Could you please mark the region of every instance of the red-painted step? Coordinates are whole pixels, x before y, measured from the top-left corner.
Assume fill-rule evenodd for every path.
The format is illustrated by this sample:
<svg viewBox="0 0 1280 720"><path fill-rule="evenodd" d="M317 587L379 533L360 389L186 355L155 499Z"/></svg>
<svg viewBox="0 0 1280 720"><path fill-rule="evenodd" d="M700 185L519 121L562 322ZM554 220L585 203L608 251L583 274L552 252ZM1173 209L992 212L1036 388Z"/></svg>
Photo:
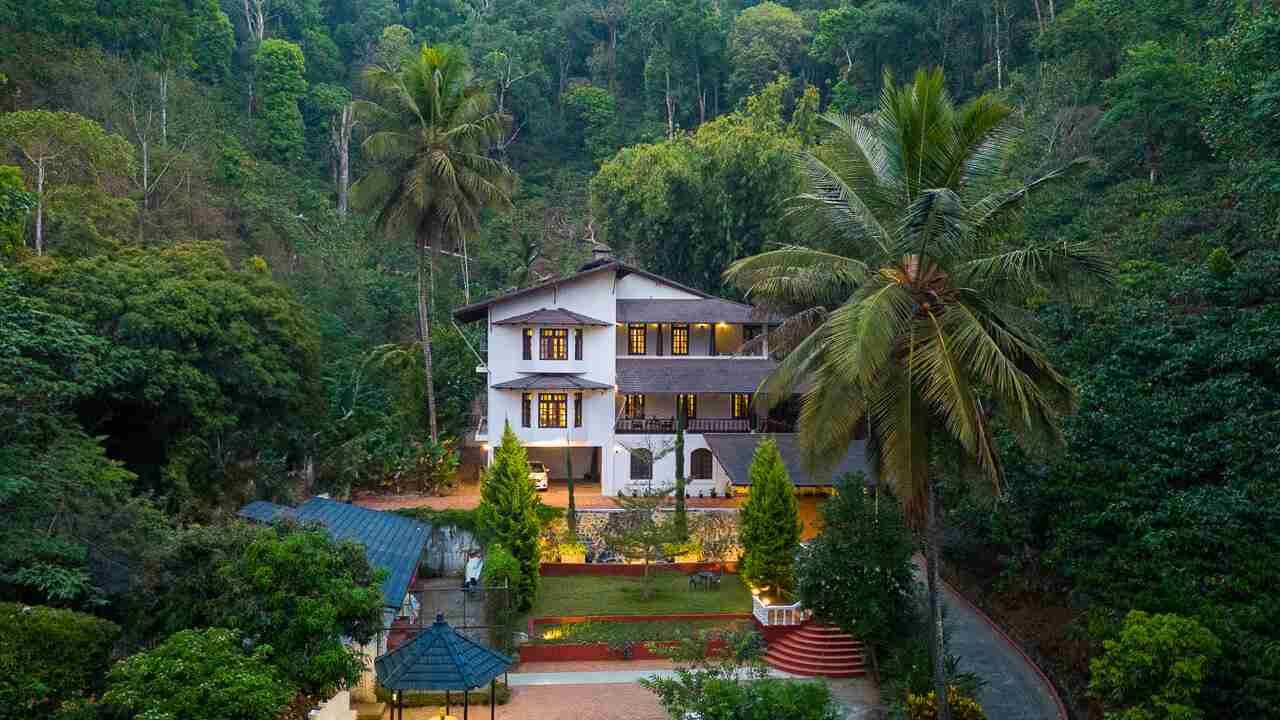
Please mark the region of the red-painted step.
<svg viewBox="0 0 1280 720"><path fill-rule="evenodd" d="M799 629L770 644L764 659L770 666L782 671L798 675L840 678L857 677L866 675L866 663L862 643L833 626L806 624Z"/></svg>

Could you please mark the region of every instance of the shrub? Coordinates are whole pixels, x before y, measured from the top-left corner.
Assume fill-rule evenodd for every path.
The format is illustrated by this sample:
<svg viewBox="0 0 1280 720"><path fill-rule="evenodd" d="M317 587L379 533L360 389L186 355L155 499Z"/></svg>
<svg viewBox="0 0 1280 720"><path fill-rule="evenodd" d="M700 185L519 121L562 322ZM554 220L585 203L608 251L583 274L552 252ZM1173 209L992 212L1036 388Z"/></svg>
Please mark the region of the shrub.
<svg viewBox="0 0 1280 720"><path fill-rule="evenodd" d="M956 685L949 685L948 690L948 702L950 707L952 720L986 720L986 715L977 701L963 692ZM923 695L908 693L906 697L906 714L907 720L933 720L937 719L936 693L930 692Z"/></svg>
<svg viewBox="0 0 1280 720"><path fill-rule="evenodd" d="M10 603L0 603L0 718L35 717L51 712L61 704L92 696L99 691L108 668L111 649L120 634L120 629L113 623L82 613L40 606L26 606Z"/></svg>
<svg viewBox="0 0 1280 720"><path fill-rule="evenodd" d="M488 547L485 557L481 578L482 584L488 587L500 586L507 582L509 588L517 588L520 584L522 569L519 561L503 546L497 544L493 544Z"/></svg>
<svg viewBox="0 0 1280 720"><path fill-rule="evenodd" d="M246 651L242 636L236 631L223 628L207 628L176 633L155 649L135 655L116 665L110 672L111 687L103 699L108 703L126 707L142 720L222 720L227 717L242 720L276 720L294 696L293 689L267 658L272 649L264 644L252 653Z"/></svg>
<svg viewBox="0 0 1280 720"><path fill-rule="evenodd" d="M501 444L495 451L493 464L487 470L481 484L481 502L477 510L478 526L485 537L504 546L520 562L521 570L518 584L513 586L512 605L519 610L526 610L532 607L537 592L541 549L539 545L540 521L537 507L541 504L529 478L529 469L526 454L508 423L504 430Z"/></svg>
<svg viewBox="0 0 1280 720"><path fill-rule="evenodd" d="M1205 677L1221 650L1219 639L1194 619L1174 614L1151 614L1138 610L1128 612L1118 639L1104 641L1104 655L1091 661L1090 695L1103 701L1107 708L1120 711L1106 716L1126 720L1197 720L1205 715L1196 705Z"/></svg>

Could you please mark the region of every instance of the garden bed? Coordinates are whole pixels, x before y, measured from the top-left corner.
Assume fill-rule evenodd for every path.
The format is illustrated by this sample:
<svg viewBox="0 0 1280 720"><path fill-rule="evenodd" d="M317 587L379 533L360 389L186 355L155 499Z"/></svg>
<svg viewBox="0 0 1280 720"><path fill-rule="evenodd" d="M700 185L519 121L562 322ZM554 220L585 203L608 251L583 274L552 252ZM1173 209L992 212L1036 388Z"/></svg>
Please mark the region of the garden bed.
<svg viewBox="0 0 1280 720"><path fill-rule="evenodd" d="M741 630L749 626L750 616L743 614L712 615L558 617L530 619L530 643L520 646L519 653L522 662L554 661L589 661L627 659L660 659L665 657L664 649L676 647L682 640L696 638L710 632ZM712 640L707 649L714 651L724 646L722 641Z"/></svg>

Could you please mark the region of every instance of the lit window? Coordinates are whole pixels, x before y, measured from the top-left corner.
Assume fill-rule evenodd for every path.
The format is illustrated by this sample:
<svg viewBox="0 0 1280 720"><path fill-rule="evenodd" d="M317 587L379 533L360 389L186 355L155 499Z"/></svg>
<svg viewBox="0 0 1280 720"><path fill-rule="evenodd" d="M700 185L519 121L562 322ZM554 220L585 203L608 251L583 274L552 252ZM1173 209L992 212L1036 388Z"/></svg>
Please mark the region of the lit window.
<svg viewBox="0 0 1280 720"><path fill-rule="evenodd" d="M531 413L532 395L529 393L522 393L522 406L521 410L522 414L522 427L528 428L531 427Z"/></svg>
<svg viewBox="0 0 1280 720"><path fill-rule="evenodd" d="M732 418L739 419L747 418L749 414L750 400L750 395L745 393L736 393L732 395Z"/></svg>
<svg viewBox="0 0 1280 720"><path fill-rule="evenodd" d="M567 397L565 393L540 393L539 398L539 428L567 428Z"/></svg>
<svg viewBox="0 0 1280 720"><path fill-rule="evenodd" d="M641 394L628 394L624 396L624 415L629 418L643 418L645 409L645 396Z"/></svg>
<svg viewBox="0 0 1280 720"><path fill-rule="evenodd" d="M685 418L690 419L696 418L697 414L697 396L694 394L678 394L676 397L676 405L677 411L683 409Z"/></svg>
<svg viewBox="0 0 1280 720"><path fill-rule="evenodd" d="M634 355L645 355L647 351L646 346L647 332L645 324L633 324L628 326L629 338L629 354Z"/></svg>
<svg viewBox="0 0 1280 720"><path fill-rule="evenodd" d="M574 334L574 359L579 361L583 360L583 349L584 341L582 329L575 329Z"/></svg>
<svg viewBox="0 0 1280 720"><path fill-rule="evenodd" d="M540 331L540 360L568 360L568 330L561 328L545 328Z"/></svg>
<svg viewBox="0 0 1280 720"><path fill-rule="evenodd" d="M583 421L583 406L584 398L583 393L579 392L574 395L574 427L582 427Z"/></svg>
<svg viewBox="0 0 1280 720"><path fill-rule="evenodd" d="M671 355L688 355L689 349L689 329L687 324L673 324L671 331Z"/></svg>

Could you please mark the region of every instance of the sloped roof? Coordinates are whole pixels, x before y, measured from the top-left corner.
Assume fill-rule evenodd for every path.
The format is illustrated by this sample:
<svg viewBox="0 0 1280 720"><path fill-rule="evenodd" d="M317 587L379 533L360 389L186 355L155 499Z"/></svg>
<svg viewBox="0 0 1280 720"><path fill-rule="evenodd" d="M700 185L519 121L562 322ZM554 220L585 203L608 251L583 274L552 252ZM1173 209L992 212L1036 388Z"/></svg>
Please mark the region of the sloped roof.
<svg viewBox="0 0 1280 720"><path fill-rule="evenodd" d="M643 300L623 299L617 301L617 317L619 323L662 322L691 323L708 323L759 324L780 322L783 318L762 312L751 306L718 298L697 299L647 299Z"/></svg>
<svg viewBox="0 0 1280 720"><path fill-rule="evenodd" d="M720 464L734 485L750 486L749 468L758 444L766 437L772 437L775 441L793 484L798 487L818 487L835 485L834 479L851 472L861 471L869 479L870 473L866 463L864 441L855 441L850 444L847 454L835 467L816 476L811 474L804 460L804 453L795 434L704 434L704 439L715 458Z"/></svg>
<svg viewBox="0 0 1280 720"><path fill-rule="evenodd" d="M609 326L611 323L580 314L567 309L557 308L550 309L544 308L494 322L495 325L534 325Z"/></svg>
<svg viewBox="0 0 1280 720"><path fill-rule="evenodd" d="M712 298L709 294L615 260L591 262L585 265L577 272L518 290L502 294L455 309L453 315L460 322L472 322L486 318L487 309L495 304L525 296L563 283L570 282L594 273L613 270L619 278L629 274L635 274L687 292L701 298Z"/></svg>
<svg viewBox="0 0 1280 720"><path fill-rule="evenodd" d="M574 375L551 373L536 373L493 385L493 389L508 390L604 390L611 389L610 385L582 378Z"/></svg>
<svg viewBox="0 0 1280 720"><path fill-rule="evenodd" d="M266 501L256 501L250 503L242 508L237 513L238 516L251 520L259 522L272 522L283 513L291 512L291 508Z"/></svg>
<svg viewBox="0 0 1280 720"><path fill-rule="evenodd" d="M438 614L434 623L397 649L376 659L375 668L379 684L391 690L466 690L481 687L503 673L515 663L513 659L484 646L458 633L444 621L443 616Z"/></svg>
<svg viewBox="0 0 1280 720"><path fill-rule="evenodd" d="M633 358L619 357L616 361L618 391L622 393L754 393L762 380L777 366L776 361L764 358L753 359L728 357L688 358Z"/></svg>
<svg viewBox="0 0 1280 720"><path fill-rule="evenodd" d="M318 497L307 501L295 509L259 501L245 506L237 515L264 522L286 519L322 525L335 540L350 540L364 547L367 560L374 567L385 570L388 574L382 585L385 608L400 608L417 568L428 537L428 527L411 519L389 512L378 511Z"/></svg>

